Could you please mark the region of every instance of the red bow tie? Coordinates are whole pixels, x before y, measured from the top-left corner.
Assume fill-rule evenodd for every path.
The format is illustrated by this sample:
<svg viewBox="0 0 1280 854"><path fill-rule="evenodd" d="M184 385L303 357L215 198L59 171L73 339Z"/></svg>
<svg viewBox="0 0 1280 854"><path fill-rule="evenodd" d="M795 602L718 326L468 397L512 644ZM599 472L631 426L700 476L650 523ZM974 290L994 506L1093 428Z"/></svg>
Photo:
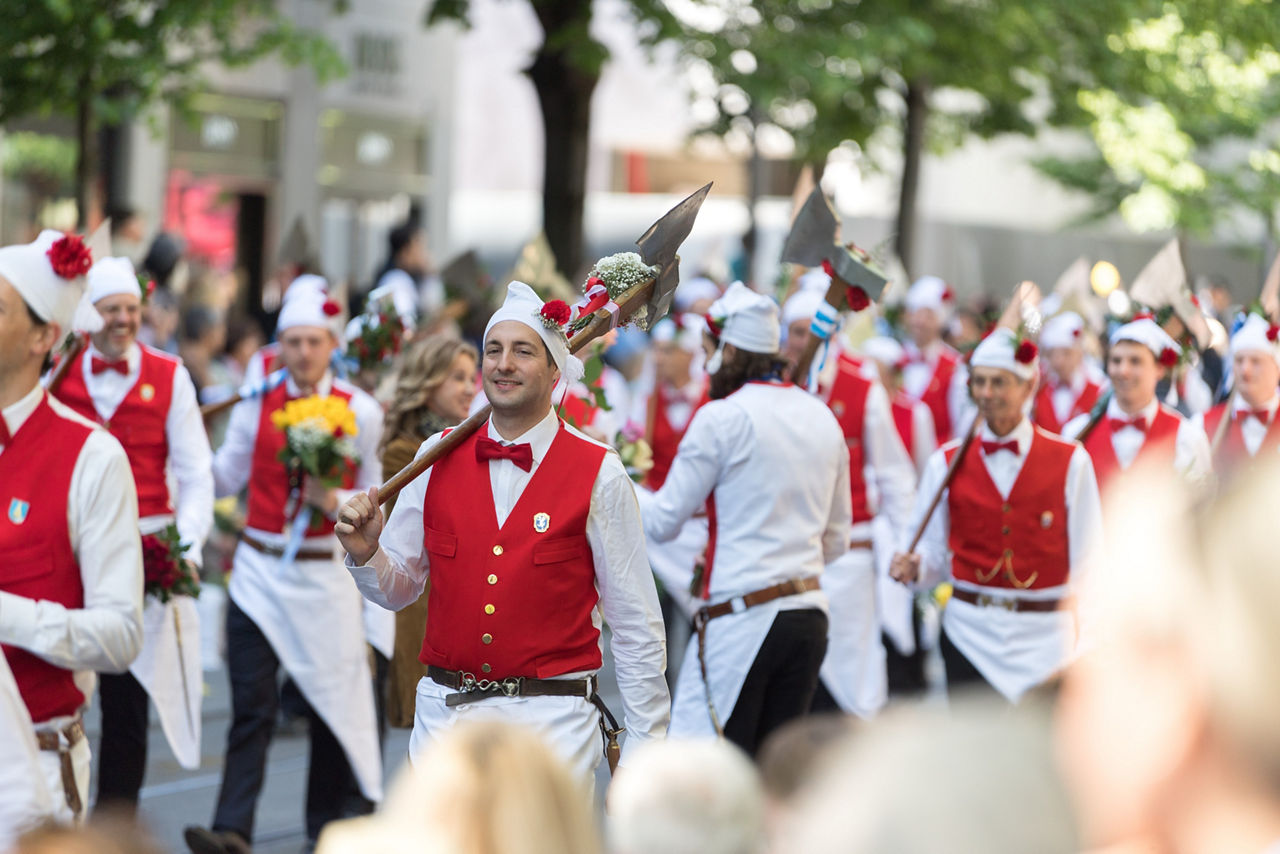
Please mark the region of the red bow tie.
<svg viewBox="0 0 1280 854"><path fill-rule="evenodd" d="M494 459L507 459L526 472L531 470L533 459L531 447L528 443L505 445L486 437L480 437L476 445L476 458L478 462L484 462Z"/></svg>
<svg viewBox="0 0 1280 854"><path fill-rule="evenodd" d="M1019 453L1019 444L1017 440L1009 440L1004 442L988 441L982 441L982 447L983 453L988 456L1000 451L1009 451L1016 455Z"/></svg>
<svg viewBox="0 0 1280 854"><path fill-rule="evenodd" d="M121 376L127 376L129 372L129 368L127 359L121 359L114 361L108 361L95 356L91 358L91 372L95 375L111 370L117 371Z"/></svg>
<svg viewBox="0 0 1280 854"><path fill-rule="evenodd" d="M3 417L0 417L0 446L6 446L10 444L12 437L5 421Z"/></svg>
<svg viewBox="0 0 1280 854"><path fill-rule="evenodd" d="M1127 427L1132 427L1146 434L1148 425L1144 417L1139 416L1130 420L1122 419L1111 419L1111 429L1112 433L1118 432Z"/></svg>
<svg viewBox="0 0 1280 854"><path fill-rule="evenodd" d="M1260 409L1256 410L1243 410L1238 413L1238 417L1242 419L1250 416L1257 419L1260 422L1265 425L1269 423L1271 415L1269 409Z"/></svg>

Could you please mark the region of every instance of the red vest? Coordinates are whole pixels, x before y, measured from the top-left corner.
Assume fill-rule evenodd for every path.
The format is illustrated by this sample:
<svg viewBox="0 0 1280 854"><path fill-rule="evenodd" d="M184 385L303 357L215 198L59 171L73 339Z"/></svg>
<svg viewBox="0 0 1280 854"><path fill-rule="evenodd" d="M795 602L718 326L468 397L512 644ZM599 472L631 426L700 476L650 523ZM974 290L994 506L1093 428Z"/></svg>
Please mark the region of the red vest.
<svg viewBox="0 0 1280 854"><path fill-rule="evenodd" d="M646 433L652 452L653 465L647 474L644 483L646 487L655 491L661 488L673 462L680 442L687 429L689 422L682 428L678 430L672 426L667 416L669 401L662 383L658 382L650 396L648 406L648 421ZM702 394L690 413L690 422L694 412L709 401L708 384L704 381Z"/></svg>
<svg viewBox="0 0 1280 854"><path fill-rule="evenodd" d="M67 515L68 498L74 466L92 428L58 416L44 399L0 454L0 544L0 590L30 599L54 602L73 610L84 606L84 592L80 569L71 544ZM19 648L5 645L2 649L33 721L38 723L54 717L74 714L85 700L74 682L72 671L51 664Z"/></svg>
<svg viewBox="0 0 1280 854"><path fill-rule="evenodd" d="M1037 393L1033 410L1033 421L1050 432L1060 434L1066 422L1058 420L1053 405L1053 389L1044 378ZM1066 421L1089 412L1095 404L1102 388L1094 381L1086 380L1085 386L1075 401Z"/></svg>
<svg viewBox="0 0 1280 854"><path fill-rule="evenodd" d="M266 376L283 366L282 359L280 353L281 348L280 343L276 342L267 345L259 349L255 354L254 358L257 358L261 362L263 376Z"/></svg>
<svg viewBox="0 0 1280 854"><path fill-rule="evenodd" d="M285 406L289 399L286 381L263 396L252 459L248 491L246 526L264 532L283 533L286 521L285 510L292 490L301 486L290 474L277 456L286 445L285 432L272 423L271 414ZM332 534L334 521L321 516L319 523L311 525L304 534L308 538ZM329 393L349 402L352 394L334 386Z"/></svg>
<svg viewBox="0 0 1280 854"><path fill-rule="evenodd" d="M1182 416L1164 404L1160 404L1148 428L1145 439L1134 461L1147 458L1152 455L1159 455L1166 458L1171 468L1175 459L1177 431L1183 420ZM1123 470L1115 454L1112 439L1112 421L1109 415L1104 415L1084 442L1084 446L1091 456L1100 492L1104 492L1111 478Z"/></svg>
<svg viewBox="0 0 1280 854"><path fill-rule="evenodd" d="M426 629L420 659L422 663L472 673L478 678L534 677L549 678L573 672L597 670L601 665L599 633L591 618L598 601L594 563L585 531L593 486L607 449L571 434L562 423L551 445L501 529L496 521L488 462L477 462L474 446L483 433L478 431L436 464L429 479L423 506L424 546L429 558L431 581Z"/></svg>
<svg viewBox="0 0 1280 854"><path fill-rule="evenodd" d="M947 346L941 350L931 380L919 399L929 408L933 416L938 443L944 443L952 437L952 426L948 403L948 393L959 359L958 354Z"/></svg>
<svg viewBox="0 0 1280 854"><path fill-rule="evenodd" d="M828 403L842 429L849 450L850 476L852 495L852 524L858 524L872 519L865 482L865 447L863 439L866 400L873 383L861 375L857 364L842 354L839 360Z"/></svg>
<svg viewBox="0 0 1280 854"><path fill-rule="evenodd" d="M137 491L140 517L167 515L173 512L165 472L169 452L166 425L172 400L175 372L181 361L170 354L139 344L141 359L139 378L114 413L107 420L100 416L87 389L83 358L74 359L55 396L79 414L106 427L123 447L129 460Z"/></svg>
<svg viewBox="0 0 1280 854"><path fill-rule="evenodd" d="M1068 468L1075 445L1036 427L1030 449L1007 500L1002 498L988 473L977 443L966 453L949 487L948 504L950 516L949 546L953 553L952 564L953 578L984 586L1017 589L1051 588L1064 584L1069 577L1070 559L1065 492ZM958 449L958 445L945 451L948 464Z"/></svg>
<svg viewBox="0 0 1280 854"><path fill-rule="evenodd" d="M1234 462L1244 461L1251 458L1244 440L1240 417L1232 417L1218 451L1218 456L1222 459ZM1204 429L1211 443L1226 412L1228 401L1213 406L1204 416ZM1258 449L1260 453L1280 446L1280 417L1273 416L1268 426L1262 442Z"/></svg>

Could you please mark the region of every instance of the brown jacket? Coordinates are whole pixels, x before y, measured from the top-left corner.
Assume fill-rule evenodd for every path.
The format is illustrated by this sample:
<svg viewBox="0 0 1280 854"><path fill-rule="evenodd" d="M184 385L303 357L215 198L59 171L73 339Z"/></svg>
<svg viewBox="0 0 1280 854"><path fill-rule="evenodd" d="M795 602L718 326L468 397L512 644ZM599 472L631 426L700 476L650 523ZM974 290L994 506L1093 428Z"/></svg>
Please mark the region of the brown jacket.
<svg viewBox="0 0 1280 854"><path fill-rule="evenodd" d="M430 582L417 602L397 612L394 651L390 662L387 688L386 709L388 724L394 727L409 728L413 726L416 701L416 687L420 679L426 675L426 667L417 660L422 646L427 616L427 600ZM415 436L405 436L389 440L382 458L384 481L413 460L422 440ZM394 498L387 506L385 511L388 519L394 506Z"/></svg>

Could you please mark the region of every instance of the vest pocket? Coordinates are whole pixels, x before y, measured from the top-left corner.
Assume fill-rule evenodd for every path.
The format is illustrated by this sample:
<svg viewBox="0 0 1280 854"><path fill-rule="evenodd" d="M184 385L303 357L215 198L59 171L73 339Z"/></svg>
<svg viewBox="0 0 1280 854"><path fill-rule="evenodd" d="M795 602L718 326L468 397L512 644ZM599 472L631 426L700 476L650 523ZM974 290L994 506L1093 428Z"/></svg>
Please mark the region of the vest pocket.
<svg viewBox="0 0 1280 854"><path fill-rule="evenodd" d="M455 557L457 550L457 537L453 534L428 528L424 529L426 534L424 544L427 552L440 555L444 557Z"/></svg>
<svg viewBox="0 0 1280 854"><path fill-rule="evenodd" d="M587 545L583 537L567 537L536 544L533 549L533 561L535 565L542 565L562 562L585 557Z"/></svg>

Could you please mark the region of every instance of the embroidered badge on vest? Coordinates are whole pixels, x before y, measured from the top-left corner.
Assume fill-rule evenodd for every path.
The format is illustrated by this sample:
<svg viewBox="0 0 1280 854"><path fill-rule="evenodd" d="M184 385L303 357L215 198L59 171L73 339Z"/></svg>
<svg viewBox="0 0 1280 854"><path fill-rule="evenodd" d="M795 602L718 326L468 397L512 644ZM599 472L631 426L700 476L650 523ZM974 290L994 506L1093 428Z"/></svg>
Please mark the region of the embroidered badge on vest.
<svg viewBox="0 0 1280 854"><path fill-rule="evenodd" d="M152 384L148 383L145 383L141 385L139 392L141 399L145 402L151 402L155 396L156 390Z"/></svg>
<svg viewBox="0 0 1280 854"><path fill-rule="evenodd" d="M833 414L837 416L837 418L842 417L845 411L845 406L844 402L839 400L832 403L831 407Z"/></svg>
<svg viewBox="0 0 1280 854"><path fill-rule="evenodd" d="M28 516L30 508L29 503L13 497L9 506L8 513L8 517L11 522L16 525L20 525L24 523Z"/></svg>
<svg viewBox="0 0 1280 854"><path fill-rule="evenodd" d="M1052 511L1046 511L1041 514L1040 522L1042 529L1047 529L1052 526L1054 518Z"/></svg>
<svg viewBox="0 0 1280 854"><path fill-rule="evenodd" d="M550 520L550 516L546 513L538 513L534 515L533 524L535 532L540 533L544 533L549 530Z"/></svg>

